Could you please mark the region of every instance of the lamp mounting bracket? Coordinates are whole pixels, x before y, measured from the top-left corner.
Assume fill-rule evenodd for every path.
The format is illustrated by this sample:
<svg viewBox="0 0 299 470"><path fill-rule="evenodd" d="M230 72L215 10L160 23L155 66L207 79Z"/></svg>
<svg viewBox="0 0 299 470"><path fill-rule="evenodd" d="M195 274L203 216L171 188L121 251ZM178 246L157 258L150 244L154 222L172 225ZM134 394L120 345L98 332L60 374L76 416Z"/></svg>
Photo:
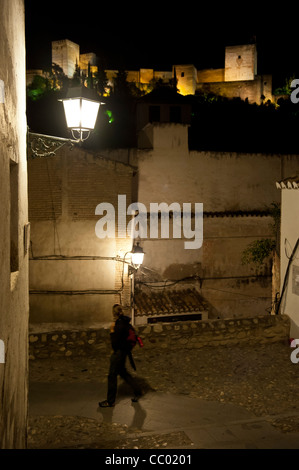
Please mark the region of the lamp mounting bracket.
<svg viewBox="0 0 299 470"><path fill-rule="evenodd" d="M138 268L134 266L130 265L128 267L128 276L135 274L138 270Z"/></svg>
<svg viewBox="0 0 299 470"><path fill-rule="evenodd" d="M28 140L27 144L28 150L28 157L34 158L39 157L48 157L55 156L58 150L65 145L69 145L70 149L74 148L74 144L79 142L79 140L74 140L58 137L28 132Z"/></svg>

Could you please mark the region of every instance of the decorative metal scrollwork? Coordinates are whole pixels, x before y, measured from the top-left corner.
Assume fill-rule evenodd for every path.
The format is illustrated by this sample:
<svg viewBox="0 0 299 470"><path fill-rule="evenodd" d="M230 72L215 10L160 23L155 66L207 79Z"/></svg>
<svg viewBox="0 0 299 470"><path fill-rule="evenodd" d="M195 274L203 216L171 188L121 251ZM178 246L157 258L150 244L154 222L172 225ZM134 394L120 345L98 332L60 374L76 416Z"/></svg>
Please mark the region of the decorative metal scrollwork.
<svg viewBox="0 0 299 470"><path fill-rule="evenodd" d="M62 147L67 144L69 145L71 150L76 142L69 139L62 138L32 133L28 133L28 150L29 148L28 156L32 158L43 157L50 157L55 156L57 151Z"/></svg>

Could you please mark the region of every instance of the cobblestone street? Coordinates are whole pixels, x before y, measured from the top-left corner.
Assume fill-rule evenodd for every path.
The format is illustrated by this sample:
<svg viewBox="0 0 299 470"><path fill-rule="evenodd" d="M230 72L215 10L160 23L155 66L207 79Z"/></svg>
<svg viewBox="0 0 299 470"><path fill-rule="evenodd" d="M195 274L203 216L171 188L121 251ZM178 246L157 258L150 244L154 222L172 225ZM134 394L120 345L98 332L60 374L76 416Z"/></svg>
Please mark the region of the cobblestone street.
<svg viewBox="0 0 299 470"><path fill-rule="evenodd" d="M298 403L299 365L291 362L290 355L292 350L286 341L261 345L250 345L206 347L198 349L185 349L181 352L177 351L136 349L134 355L137 370L136 374L145 392L154 391L168 393L211 401L238 405L254 414L258 418L264 418L274 427L282 433L293 433L299 431L299 407ZM127 425L114 422L109 423L79 416L56 415L52 416L32 416L29 410L28 449L51 448L82 448L123 449L192 448L193 443L184 433L172 432L165 434L156 434L144 435L139 428L133 429ZM109 361L109 355L98 352L90 357L30 360L30 383L45 382L57 382L106 384ZM119 389L126 386L119 380ZM99 395L99 400L106 398Z"/></svg>

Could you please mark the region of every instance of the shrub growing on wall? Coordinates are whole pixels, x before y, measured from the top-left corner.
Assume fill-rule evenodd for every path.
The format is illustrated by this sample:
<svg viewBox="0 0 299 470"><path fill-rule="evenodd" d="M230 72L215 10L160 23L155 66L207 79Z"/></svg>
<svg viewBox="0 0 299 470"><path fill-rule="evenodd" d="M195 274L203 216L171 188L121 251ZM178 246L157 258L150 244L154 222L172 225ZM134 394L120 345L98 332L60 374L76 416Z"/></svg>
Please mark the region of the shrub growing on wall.
<svg viewBox="0 0 299 470"><path fill-rule="evenodd" d="M269 211L269 215L273 218L273 222L271 225L271 229L273 233L273 238L269 238L256 240L248 245L246 249L242 253L242 264L248 264L253 263L259 266L261 266L267 258L273 254L273 251L278 249L279 238L280 224L280 205L276 203L272 203Z"/></svg>

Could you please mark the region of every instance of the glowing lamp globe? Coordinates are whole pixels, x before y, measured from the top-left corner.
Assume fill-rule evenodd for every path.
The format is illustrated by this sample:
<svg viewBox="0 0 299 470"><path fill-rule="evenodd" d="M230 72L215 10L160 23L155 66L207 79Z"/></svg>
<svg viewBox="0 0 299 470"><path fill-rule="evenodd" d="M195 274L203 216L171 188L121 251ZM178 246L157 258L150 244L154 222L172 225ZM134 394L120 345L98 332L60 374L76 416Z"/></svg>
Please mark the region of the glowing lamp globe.
<svg viewBox="0 0 299 470"><path fill-rule="evenodd" d="M67 126L74 138L80 141L86 140L95 126L100 105L101 104L95 91L82 86L80 87L69 88L66 98L61 100L63 103Z"/></svg>
<svg viewBox="0 0 299 470"><path fill-rule="evenodd" d="M139 246L139 243L136 243L138 244L134 246L131 253L132 257L132 264L139 267L143 262L144 254L143 248Z"/></svg>

